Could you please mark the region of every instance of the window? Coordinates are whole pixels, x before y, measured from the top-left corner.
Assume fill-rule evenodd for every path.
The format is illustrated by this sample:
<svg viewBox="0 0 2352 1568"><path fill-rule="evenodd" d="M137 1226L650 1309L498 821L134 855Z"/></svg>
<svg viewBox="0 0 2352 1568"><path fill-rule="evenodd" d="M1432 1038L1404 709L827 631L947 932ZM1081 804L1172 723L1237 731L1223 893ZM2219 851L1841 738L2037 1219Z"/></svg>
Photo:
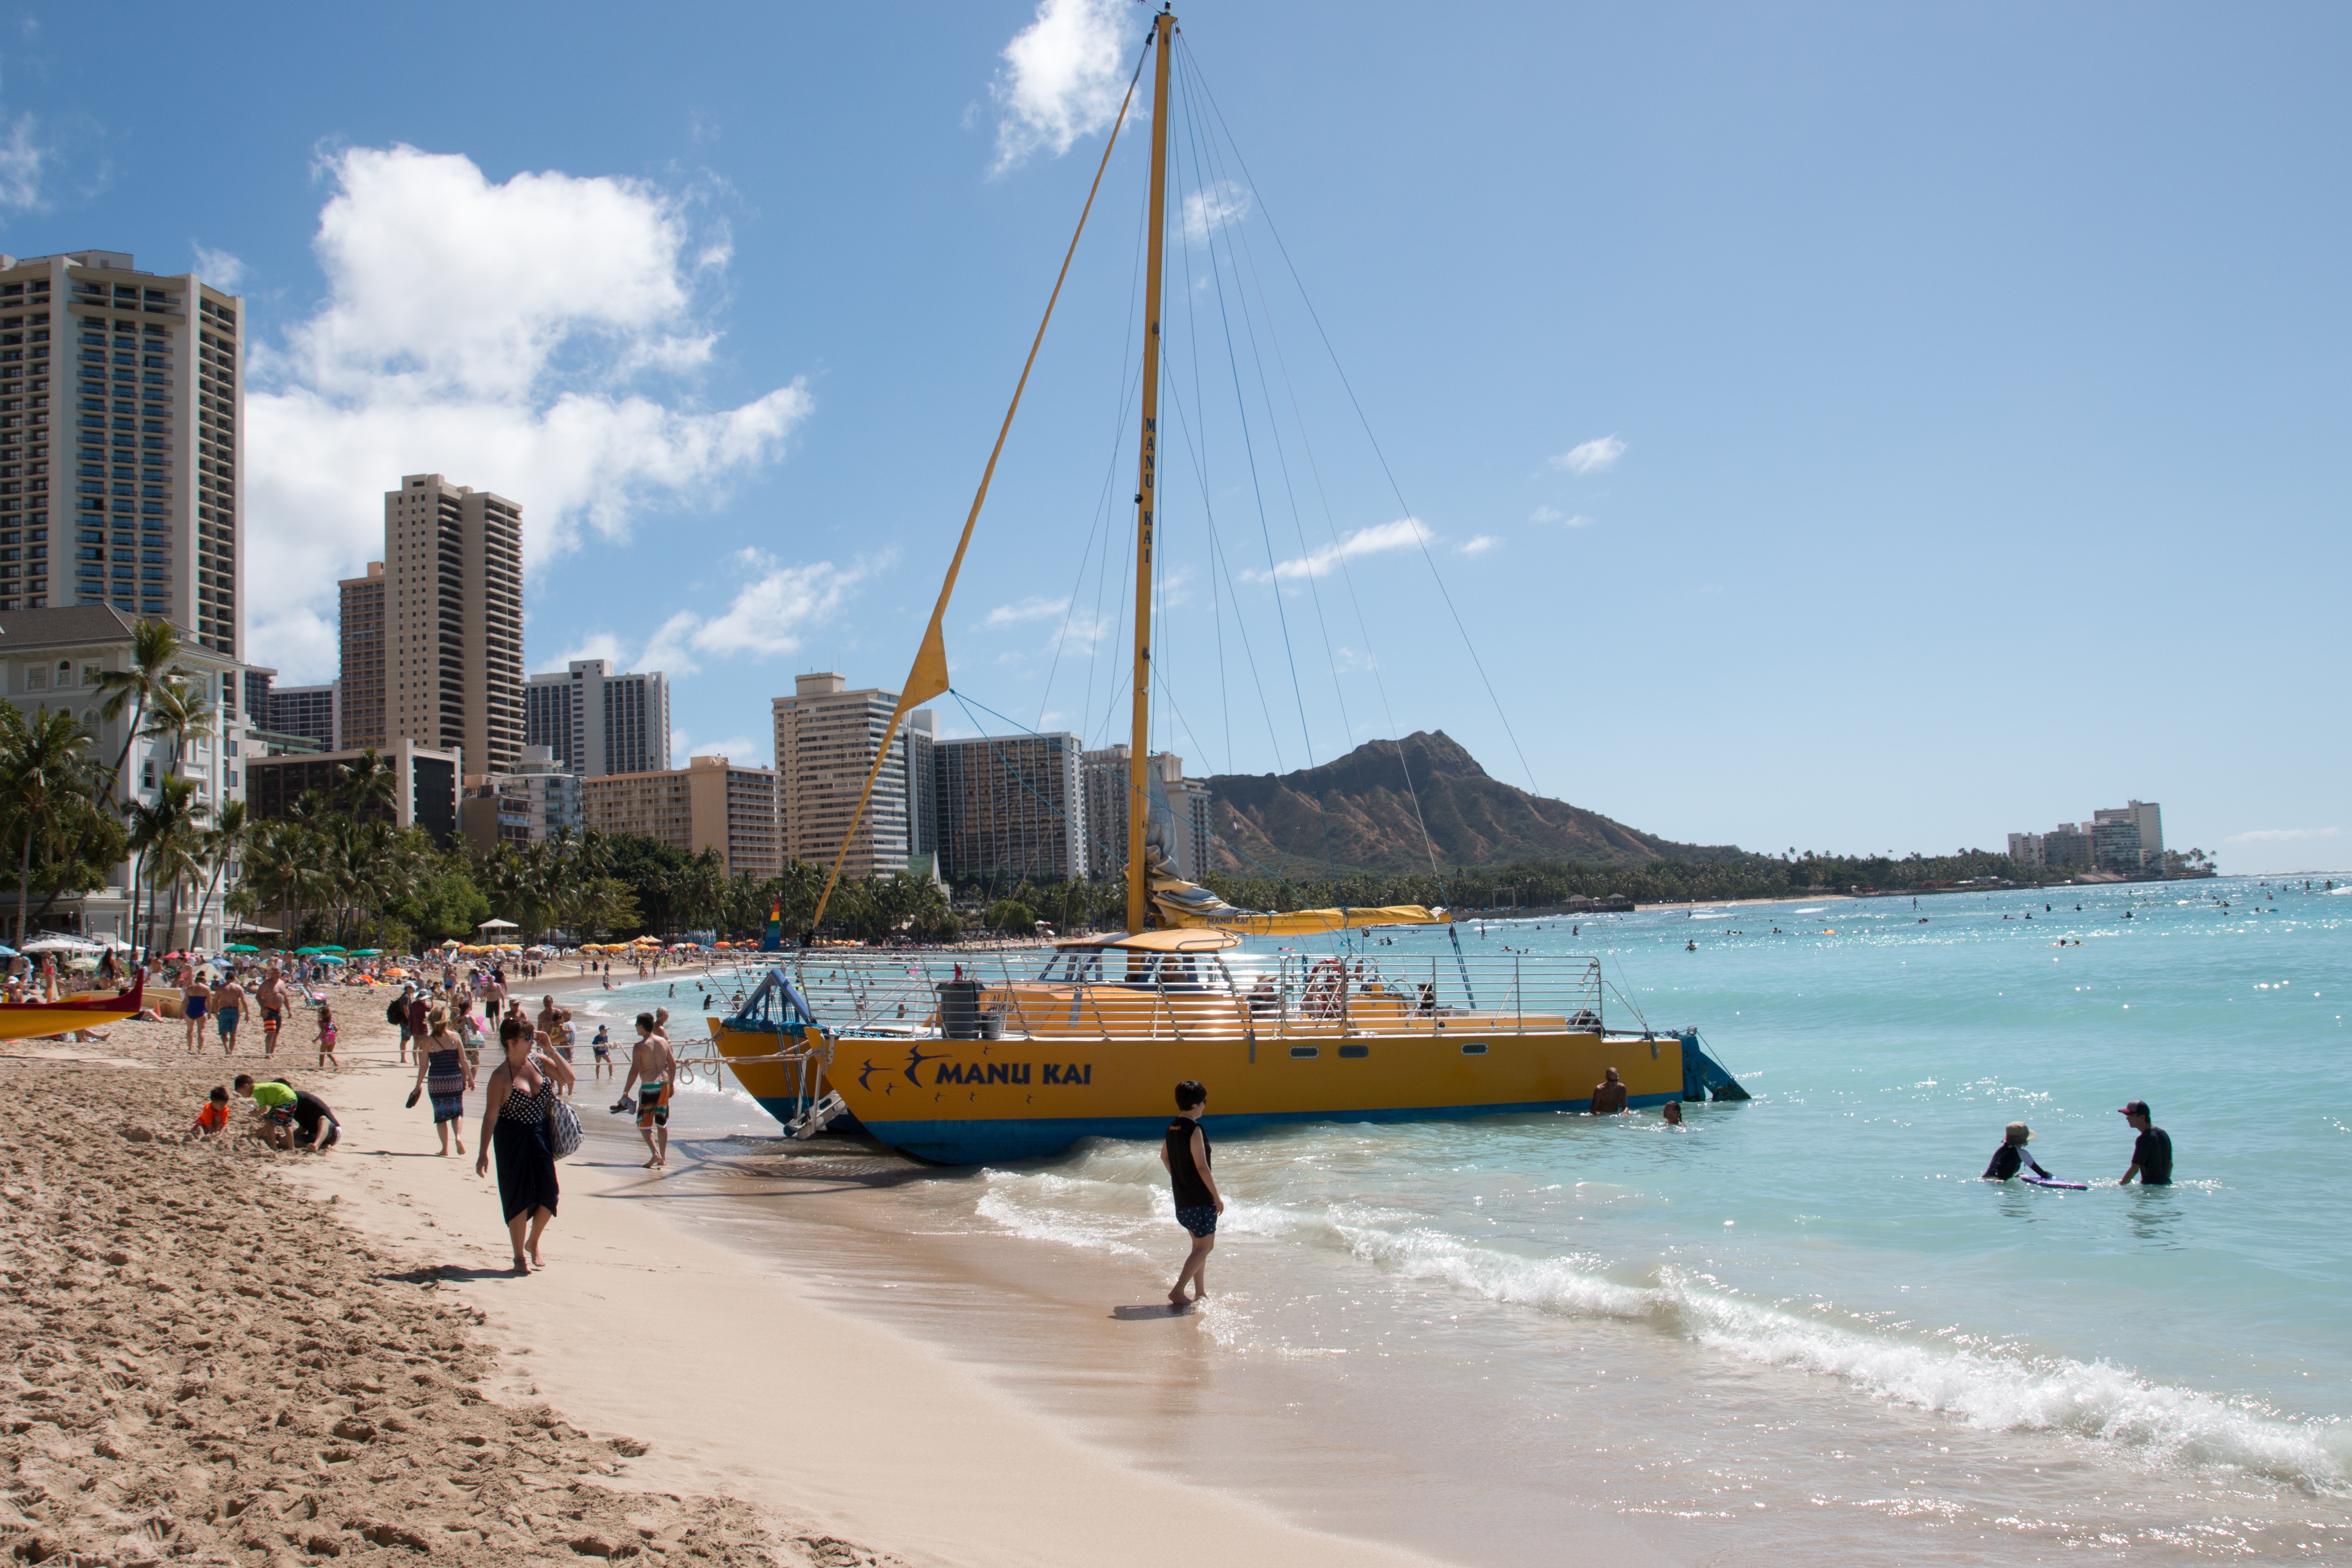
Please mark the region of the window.
<svg viewBox="0 0 2352 1568"><path fill-rule="evenodd" d="M62 689L71 684L74 666L70 660L60 660L57 667L57 686Z"/></svg>
<svg viewBox="0 0 2352 1568"><path fill-rule="evenodd" d="M93 662L85 664L82 668L82 684L87 687L95 687L100 684L102 668L100 664Z"/></svg>
<svg viewBox="0 0 2352 1568"><path fill-rule="evenodd" d="M25 673L25 689L28 690L44 690L47 686L47 671L44 666L34 665L26 667Z"/></svg>

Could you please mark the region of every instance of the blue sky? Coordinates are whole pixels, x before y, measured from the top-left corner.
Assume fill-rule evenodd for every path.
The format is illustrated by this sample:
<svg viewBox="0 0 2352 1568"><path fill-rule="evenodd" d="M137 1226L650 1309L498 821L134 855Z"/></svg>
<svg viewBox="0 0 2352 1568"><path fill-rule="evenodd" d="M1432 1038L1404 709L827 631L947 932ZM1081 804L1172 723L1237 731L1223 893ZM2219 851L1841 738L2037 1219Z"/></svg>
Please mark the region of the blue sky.
<svg viewBox="0 0 2352 1568"><path fill-rule="evenodd" d="M1192 442L1169 452L1160 733L1198 772L1293 767L1396 729L1444 727L1497 774L1680 840L1857 851L1985 845L2136 796L2164 803L2168 839L2248 870L2352 864L2352 747L2345 699L2350 16L2333 6L1191 6L1169 371ZM768 700L812 668L890 687L901 679L1146 24L1139 5L1017 2L943 6L237 7L131 30L105 10L28 11L0 30L0 246L19 256L99 246L238 282L260 344L247 380L253 651L296 680L332 674L332 580L380 551L381 492L417 469L504 491L526 505L531 667L590 650L672 671L686 745L765 760ZM1124 673L1102 502L1131 492L1131 300L1142 194L1139 137L1117 152L949 622L951 731L1016 722L1104 735Z"/></svg>

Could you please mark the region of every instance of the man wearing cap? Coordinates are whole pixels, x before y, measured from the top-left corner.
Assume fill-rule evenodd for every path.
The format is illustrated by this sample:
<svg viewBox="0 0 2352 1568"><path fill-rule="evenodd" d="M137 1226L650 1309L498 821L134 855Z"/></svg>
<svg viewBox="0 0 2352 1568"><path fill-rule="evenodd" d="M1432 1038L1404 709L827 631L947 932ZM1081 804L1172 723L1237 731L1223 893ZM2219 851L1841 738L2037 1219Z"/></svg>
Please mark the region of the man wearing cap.
<svg viewBox="0 0 2352 1568"><path fill-rule="evenodd" d="M2173 1157L2171 1143L2168 1132L2153 1126L2148 1104L2137 1099L2119 1110L2137 1134L2131 1165L2117 1184L2128 1184L2137 1174L2143 1186L2171 1184Z"/></svg>

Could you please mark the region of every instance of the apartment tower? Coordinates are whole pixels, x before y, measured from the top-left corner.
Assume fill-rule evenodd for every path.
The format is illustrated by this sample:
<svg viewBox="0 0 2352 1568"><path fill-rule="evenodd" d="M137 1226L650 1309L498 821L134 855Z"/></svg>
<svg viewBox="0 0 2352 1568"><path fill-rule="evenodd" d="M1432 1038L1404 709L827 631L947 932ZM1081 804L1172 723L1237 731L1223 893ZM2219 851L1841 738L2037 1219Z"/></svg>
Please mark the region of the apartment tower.
<svg viewBox="0 0 2352 1568"><path fill-rule="evenodd" d="M580 776L664 771L670 767L670 708L667 676L661 672L614 674L604 659L572 660L565 672L531 677L525 689L524 745L548 748L555 762Z"/></svg>
<svg viewBox="0 0 2352 1568"><path fill-rule="evenodd" d="M516 769L523 742L523 696L520 507L494 493L450 484L439 474L405 475L400 489L385 495L386 735L462 753L467 775L506 773Z"/></svg>
<svg viewBox="0 0 2352 1568"><path fill-rule="evenodd" d="M341 744L359 749L386 745L386 582L383 562L368 562L363 575L339 582L341 710L340 716Z"/></svg>
<svg viewBox="0 0 2352 1568"><path fill-rule="evenodd" d="M598 775L580 780L581 814L584 826L604 834L641 834L691 856L707 848L718 851L727 874L769 879L782 871L777 824L777 776L773 770L737 766L722 756L695 756L686 768Z"/></svg>
<svg viewBox="0 0 2352 1568"><path fill-rule="evenodd" d="M772 699L776 759L781 794L784 858L831 867L855 816L861 791L898 702L898 694L875 689L848 690L840 674L824 672L798 676L794 696ZM842 868L845 877L902 873L915 848L910 832L908 733L904 730L891 740L891 759L881 770Z"/></svg>
<svg viewBox="0 0 2352 1568"><path fill-rule="evenodd" d="M90 251L26 259L0 255L0 611L89 603L189 627L199 646L234 659L243 657L241 445L241 298L205 285L194 273L163 276L136 270L130 254Z"/></svg>

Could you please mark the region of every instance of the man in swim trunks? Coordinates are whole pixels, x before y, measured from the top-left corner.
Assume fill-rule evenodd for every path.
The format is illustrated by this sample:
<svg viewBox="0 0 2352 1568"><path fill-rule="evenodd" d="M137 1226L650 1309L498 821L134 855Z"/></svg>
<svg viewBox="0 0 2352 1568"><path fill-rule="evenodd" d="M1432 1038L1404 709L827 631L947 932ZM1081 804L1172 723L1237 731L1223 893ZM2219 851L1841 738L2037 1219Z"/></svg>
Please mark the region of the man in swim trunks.
<svg viewBox="0 0 2352 1568"><path fill-rule="evenodd" d="M1597 1115L1620 1114L1627 1109L1628 1090L1621 1081L1619 1069L1614 1067L1605 1068L1604 1081L1594 1088L1591 1101L1591 1113Z"/></svg>
<svg viewBox="0 0 2352 1568"><path fill-rule="evenodd" d="M285 984L277 963L273 962L268 967L257 990L255 998L260 1008L264 1030L265 1058L273 1056L282 1025L286 1000Z"/></svg>
<svg viewBox="0 0 2352 1568"><path fill-rule="evenodd" d="M234 1055L241 1009L246 999L245 993L233 975L212 992L211 1006L226 1057Z"/></svg>
<svg viewBox="0 0 2352 1568"><path fill-rule="evenodd" d="M541 1008L537 1016L537 1027L566 1064L573 1062L573 1041L570 1024L571 1013L556 1005L551 995L543 995Z"/></svg>
<svg viewBox="0 0 2352 1568"><path fill-rule="evenodd" d="M608 1026L600 1025L591 1043L595 1065L594 1081L603 1081L612 1071L610 1036Z"/></svg>
<svg viewBox="0 0 2352 1568"><path fill-rule="evenodd" d="M668 1040L656 1030L654 1014L641 1013L635 1021L638 1038L633 1050L632 1062L623 1092L625 1099L632 1085L637 1086L637 1125L650 1153L645 1168L660 1170L665 1167L667 1138L667 1126L675 1061Z"/></svg>

